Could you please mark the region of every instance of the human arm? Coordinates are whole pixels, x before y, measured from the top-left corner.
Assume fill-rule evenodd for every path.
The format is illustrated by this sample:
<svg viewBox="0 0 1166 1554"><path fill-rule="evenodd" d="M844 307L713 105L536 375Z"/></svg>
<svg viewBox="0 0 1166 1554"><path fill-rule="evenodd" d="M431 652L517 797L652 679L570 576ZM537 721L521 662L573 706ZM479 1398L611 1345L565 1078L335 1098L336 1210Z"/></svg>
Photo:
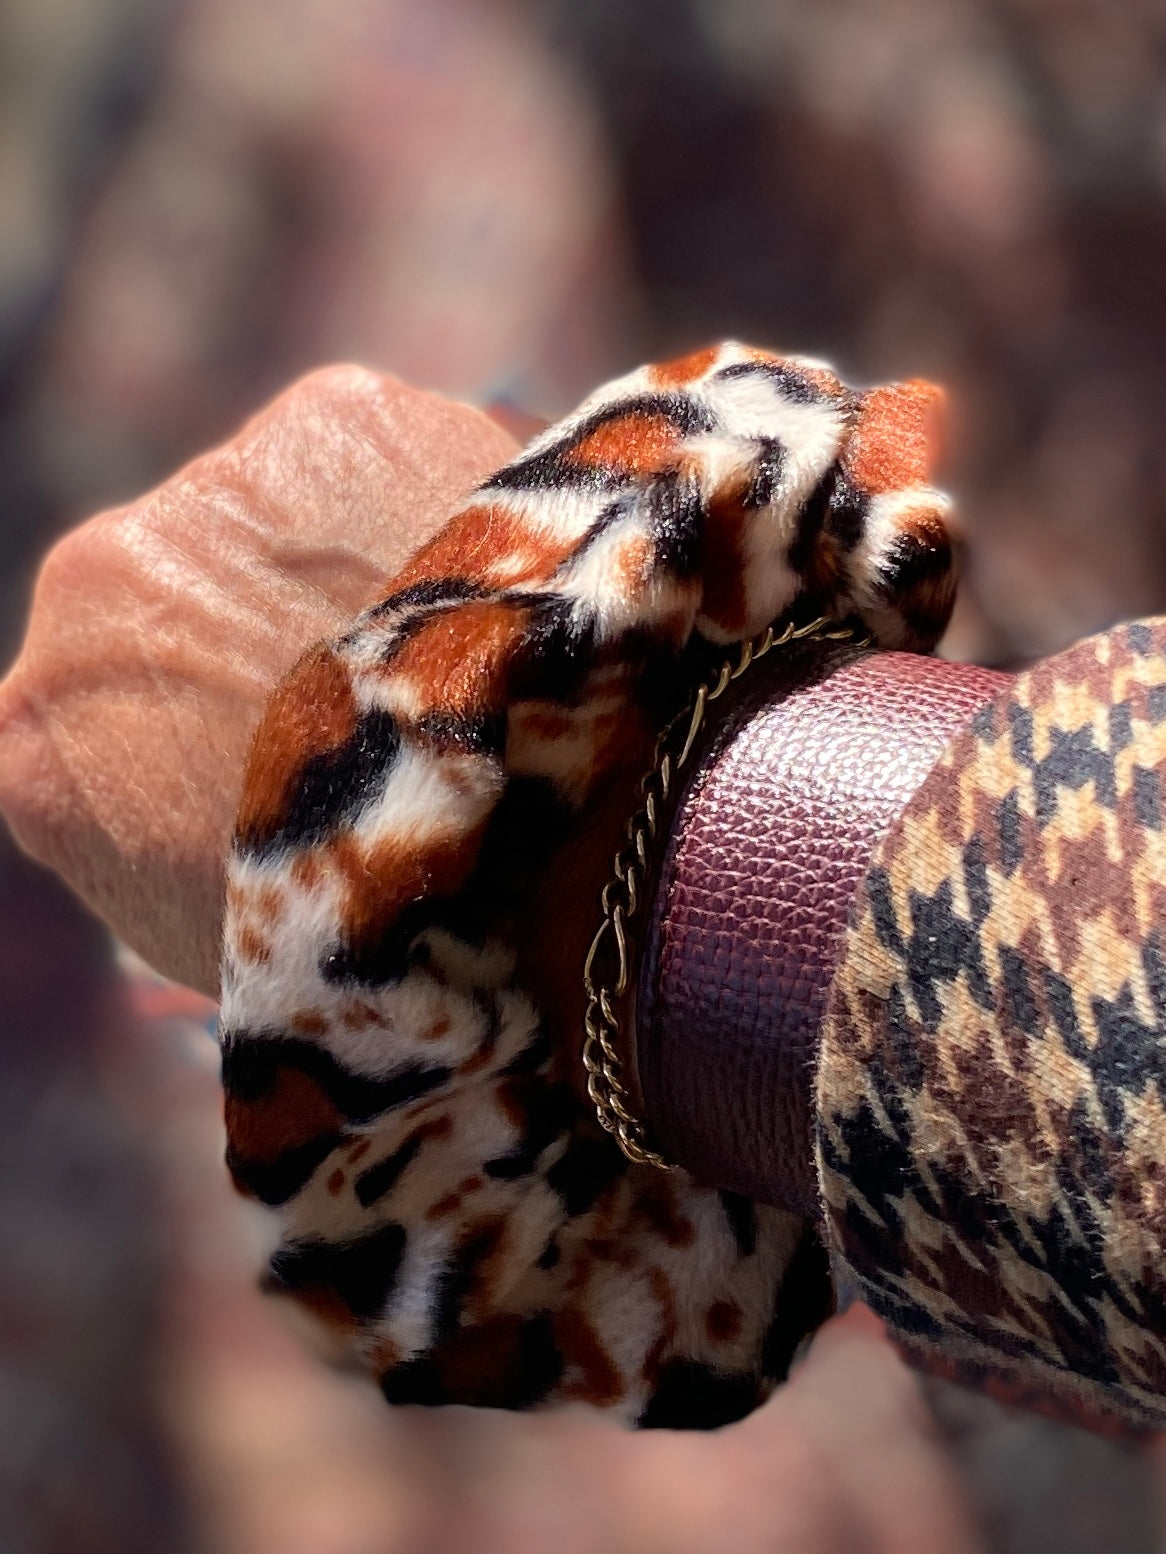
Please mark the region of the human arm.
<svg viewBox="0 0 1166 1554"><path fill-rule="evenodd" d="M144 504L90 526L65 544L46 572L25 656L7 685L1 780L9 813L26 843L59 866L135 942L162 965L208 984L219 909L217 858L232 802L235 770L263 693L307 638L337 622L374 590L379 572L360 547L375 548L421 514L414 541L439 522L438 502L455 494L456 478L442 491L431 443L410 461L408 435L416 397L367 375L344 372L308 381L255 422L240 442L203 461ZM464 487L514 447L476 413L423 403L421 424L448 428L451 415L483 439L478 467L452 460ZM358 542L335 544L338 505ZM1155 770L1155 759L1126 757L1126 772ZM974 1316L977 1297L969 1282L959 1294ZM856 1180L868 1167L861 1149L851 1165ZM397 517L379 527L379 501ZM402 559L390 547L382 562L387 570ZM421 466L424 490L407 484ZM173 564L184 555L192 564L187 574ZM240 487L241 451L250 481ZM1146 778L1129 790L1146 798ZM892 1245L883 1231L883 1257Z"/></svg>

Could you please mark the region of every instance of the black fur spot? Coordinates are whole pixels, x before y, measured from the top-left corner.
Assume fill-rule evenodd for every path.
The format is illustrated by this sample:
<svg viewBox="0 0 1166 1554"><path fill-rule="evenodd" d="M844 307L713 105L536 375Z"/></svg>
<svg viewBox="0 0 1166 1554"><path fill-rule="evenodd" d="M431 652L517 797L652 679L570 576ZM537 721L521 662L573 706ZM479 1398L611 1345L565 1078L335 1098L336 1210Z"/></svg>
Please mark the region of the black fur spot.
<svg viewBox="0 0 1166 1554"><path fill-rule="evenodd" d="M837 465L832 464L820 479L808 497L797 515L795 535L788 552L788 559L792 570L799 575L804 575L808 569L829 509L837 474Z"/></svg>
<svg viewBox="0 0 1166 1554"><path fill-rule="evenodd" d="M440 1407L452 1402L440 1378L437 1367L431 1357L422 1356L399 1364L381 1376L381 1391L390 1404L398 1406Z"/></svg>
<svg viewBox="0 0 1166 1554"><path fill-rule="evenodd" d="M785 1381L796 1351L802 1341L815 1332L834 1310L834 1293L828 1257L817 1234L811 1226L803 1234L780 1285L773 1315L764 1340L762 1358L762 1374L774 1381Z"/></svg>
<svg viewBox="0 0 1166 1554"><path fill-rule="evenodd" d="M679 579L688 579L695 575L703 559L706 512L699 481L686 472L670 470L653 477L642 496L655 551L656 562Z"/></svg>
<svg viewBox="0 0 1166 1554"><path fill-rule="evenodd" d="M515 1077L533 1074L543 1067L551 1058L554 1048L549 1030L541 1024L537 1027L531 1042L500 1072L506 1077Z"/></svg>
<svg viewBox="0 0 1166 1554"><path fill-rule="evenodd" d="M532 894L541 883L550 860L569 834L574 813L549 780L536 777L512 777L493 811L480 847L478 860L457 901L444 911L440 920L461 936L472 940L487 937L530 905Z"/></svg>
<svg viewBox="0 0 1166 1554"><path fill-rule="evenodd" d="M574 1141L564 1155L547 1173L546 1182L563 1200L567 1217L575 1217L589 1210L608 1186L624 1174L629 1164L614 1142L605 1137L601 1138L584 1137Z"/></svg>
<svg viewBox="0 0 1166 1554"><path fill-rule="evenodd" d="M456 1403L520 1411L530 1409L545 1400L562 1376L564 1364L553 1335L552 1320L546 1313L528 1319L522 1327L515 1350L502 1374L488 1379L479 1387L462 1390L443 1378L440 1362L431 1357L419 1357L396 1366L381 1378L381 1390L390 1404L433 1407Z"/></svg>
<svg viewBox="0 0 1166 1554"><path fill-rule="evenodd" d="M267 1283L270 1289L295 1294L309 1294L314 1291L334 1291L356 1318L369 1319L379 1315L395 1283L407 1238L404 1227L392 1222L368 1236L356 1240L333 1244L314 1239L291 1243L272 1255Z"/></svg>
<svg viewBox="0 0 1166 1554"><path fill-rule="evenodd" d="M557 1242L552 1239L547 1244L537 1260L536 1265L539 1269L546 1271L554 1269L561 1260L562 1254L561 1249Z"/></svg>
<svg viewBox="0 0 1166 1554"><path fill-rule="evenodd" d="M247 1032L229 1032L223 1037L222 1064L223 1087L233 1098L245 1102L256 1102L273 1091L281 1067L296 1070L312 1078L349 1122L363 1122L436 1089L450 1077L449 1067L410 1065L383 1079L350 1073L325 1049L300 1038Z"/></svg>
<svg viewBox="0 0 1166 1554"><path fill-rule="evenodd" d="M571 706L578 702L585 682L595 663L595 621L590 613L570 599L541 596L532 602L530 619L511 663L508 691L511 702L543 698Z"/></svg>
<svg viewBox="0 0 1166 1554"><path fill-rule="evenodd" d="M747 1375L731 1375L691 1360L675 1359L662 1366L655 1392L637 1422L638 1427L644 1429L658 1428L712 1430L742 1418L755 1408L760 1400L757 1380Z"/></svg>
<svg viewBox="0 0 1166 1554"><path fill-rule="evenodd" d="M859 545L865 531L869 503L867 497L844 476L840 470L836 470L834 476L824 528L836 540L843 553L851 552Z"/></svg>
<svg viewBox="0 0 1166 1554"><path fill-rule="evenodd" d="M544 450L522 457L495 474L485 484L484 489L505 490L542 490L567 489L600 493L614 489L626 479L617 471L601 465L588 466L572 462L568 455L579 439L573 436Z"/></svg>
<svg viewBox="0 0 1166 1554"><path fill-rule="evenodd" d="M263 859L285 849L314 847L342 825L355 819L383 788L400 747L400 735L395 720L386 711L371 711L360 717L350 738L338 747L310 757L295 776L283 814L271 824L250 826L237 834L236 845L242 854Z"/></svg>
<svg viewBox="0 0 1166 1554"><path fill-rule="evenodd" d="M652 727L663 727L679 710L691 693L691 686L715 670L724 656L723 644L712 648L695 632L679 655L672 644L645 632L628 631L623 642L620 654L635 672L635 703Z"/></svg>
<svg viewBox="0 0 1166 1554"><path fill-rule="evenodd" d="M389 986L400 981L419 960L415 945L418 935L442 921L443 898L421 898L406 905L383 927L373 929L359 939L348 939L334 946L322 957L319 967L321 977L328 983L373 988Z"/></svg>
<svg viewBox="0 0 1166 1554"><path fill-rule="evenodd" d="M501 759L505 752L506 718L503 712L490 716L471 716L435 711L424 714L412 724L411 732L440 751L451 748L467 753L492 756Z"/></svg>
<svg viewBox="0 0 1166 1554"><path fill-rule="evenodd" d="M273 1161L250 1159L230 1148L226 1151L225 1162L233 1180L240 1190L251 1195L267 1206L276 1207L286 1202L305 1185L318 1167L342 1140L341 1133L323 1135L282 1153Z"/></svg>
<svg viewBox="0 0 1166 1554"><path fill-rule="evenodd" d="M784 447L778 439L771 437L758 438L760 447L752 479L745 500L746 507L755 508L766 506L773 502L780 487L785 468L786 456Z"/></svg>
<svg viewBox="0 0 1166 1554"><path fill-rule="evenodd" d="M937 543L903 534L898 537L891 547L879 572L889 597L941 580L951 574L953 566L952 546L945 540Z"/></svg>
<svg viewBox="0 0 1166 1554"><path fill-rule="evenodd" d="M545 1149L561 1136L577 1114L577 1103L569 1087L565 1085L551 1085L536 1079L522 1083L526 1096L524 1107L527 1119L526 1129L517 1147L508 1154L486 1162L483 1169L488 1176L500 1180L513 1180L532 1172Z"/></svg>
<svg viewBox="0 0 1166 1554"><path fill-rule="evenodd" d="M502 1227L497 1225L483 1231L457 1250L453 1257L442 1270L434 1292L434 1334L438 1342L447 1338L458 1329L463 1304L471 1289L479 1265L497 1247Z"/></svg>
<svg viewBox="0 0 1166 1554"><path fill-rule="evenodd" d="M488 597L481 585L459 577L444 577L417 582L400 590L369 608L360 619L364 621L374 621L386 615L402 610L431 610L435 607L451 607L464 602Z"/></svg>
<svg viewBox="0 0 1166 1554"><path fill-rule="evenodd" d="M518 490L566 488L601 491L611 489L627 480L619 471L576 463L569 457L574 449L607 424L630 417L665 418L684 436L712 432L717 424L706 408L690 396L670 394L643 394L605 406L584 420L567 435L542 451L520 457L488 480L482 489Z"/></svg>
<svg viewBox="0 0 1166 1554"><path fill-rule="evenodd" d="M423 1135L419 1132L412 1135L392 1154L364 1170L356 1179L354 1185L355 1195L362 1206L367 1208L392 1189L419 1151L423 1141Z"/></svg>
<svg viewBox="0 0 1166 1554"><path fill-rule="evenodd" d="M583 538L558 568L554 578L561 579L614 527L629 518L646 517L655 548L655 562L682 578L692 576L701 564L705 521L705 510L699 482L691 476L673 468L662 470L624 490L597 515ZM553 601L555 607L578 615L578 606L569 602Z"/></svg>
<svg viewBox="0 0 1166 1554"><path fill-rule="evenodd" d="M719 1196L739 1251L741 1256L751 1256L756 1248L757 1224L755 1204L750 1198L738 1193L722 1190Z"/></svg>
<svg viewBox="0 0 1166 1554"><path fill-rule="evenodd" d="M516 1352L504 1379L501 1392L482 1400L492 1405L513 1410L527 1410L544 1401L560 1380L564 1367L564 1361L554 1337L551 1315L544 1313L527 1320L523 1325Z"/></svg>

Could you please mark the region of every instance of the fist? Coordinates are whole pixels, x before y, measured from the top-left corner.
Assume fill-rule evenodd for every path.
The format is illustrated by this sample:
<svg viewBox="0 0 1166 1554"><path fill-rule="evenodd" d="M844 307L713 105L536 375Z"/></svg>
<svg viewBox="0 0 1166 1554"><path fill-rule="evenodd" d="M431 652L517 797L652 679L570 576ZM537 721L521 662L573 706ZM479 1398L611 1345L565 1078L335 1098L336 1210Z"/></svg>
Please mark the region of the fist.
<svg viewBox="0 0 1166 1554"><path fill-rule="evenodd" d="M95 518L61 540L46 561L34 597L27 639L0 692L0 804L18 841L36 858L56 869L123 939L164 974L216 995L223 872L247 744L269 691L309 644L338 630L440 525L455 502L516 452L515 441L487 416L358 367L319 370L292 386L220 448L199 458L142 501Z"/></svg>

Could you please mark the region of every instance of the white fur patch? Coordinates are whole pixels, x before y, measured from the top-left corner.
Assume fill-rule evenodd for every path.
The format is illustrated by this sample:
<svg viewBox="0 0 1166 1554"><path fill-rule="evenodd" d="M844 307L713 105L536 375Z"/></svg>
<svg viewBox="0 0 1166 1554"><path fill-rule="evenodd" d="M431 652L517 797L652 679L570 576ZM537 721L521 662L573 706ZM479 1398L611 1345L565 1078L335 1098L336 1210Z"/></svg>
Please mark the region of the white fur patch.
<svg viewBox="0 0 1166 1554"><path fill-rule="evenodd" d="M411 848L443 843L473 831L489 814L504 785L505 776L497 760L488 756L437 752L403 739L380 796L367 806L357 822L354 833L362 846L371 849L389 840Z"/></svg>

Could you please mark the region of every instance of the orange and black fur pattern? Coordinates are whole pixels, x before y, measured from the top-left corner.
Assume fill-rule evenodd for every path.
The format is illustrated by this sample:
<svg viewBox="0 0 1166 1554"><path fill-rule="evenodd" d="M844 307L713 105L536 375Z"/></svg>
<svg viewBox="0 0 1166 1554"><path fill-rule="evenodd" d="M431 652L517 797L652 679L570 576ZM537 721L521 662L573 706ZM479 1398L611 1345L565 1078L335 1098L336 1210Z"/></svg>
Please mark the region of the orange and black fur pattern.
<svg viewBox="0 0 1166 1554"><path fill-rule="evenodd" d="M954 585L944 497L928 484L934 389L915 383L853 392L824 365L728 343L609 383L480 487L344 636L309 651L272 697L253 743L230 864L221 1020L229 1166L239 1187L279 1210L281 1235L266 1281L320 1316L395 1401L526 1408L582 1399L640 1425L716 1426L751 1410L783 1372L800 1331L781 1300L788 1269L805 1255L805 1226L789 1214L626 1161L598 1126L571 1074L579 1045L545 968L559 955L574 986L599 905L575 884L579 857L604 864L617 840L599 818L629 799L661 721L682 702L704 651L752 636L794 606L861 621L882 646L930 649L949 616Z"/></svg>

